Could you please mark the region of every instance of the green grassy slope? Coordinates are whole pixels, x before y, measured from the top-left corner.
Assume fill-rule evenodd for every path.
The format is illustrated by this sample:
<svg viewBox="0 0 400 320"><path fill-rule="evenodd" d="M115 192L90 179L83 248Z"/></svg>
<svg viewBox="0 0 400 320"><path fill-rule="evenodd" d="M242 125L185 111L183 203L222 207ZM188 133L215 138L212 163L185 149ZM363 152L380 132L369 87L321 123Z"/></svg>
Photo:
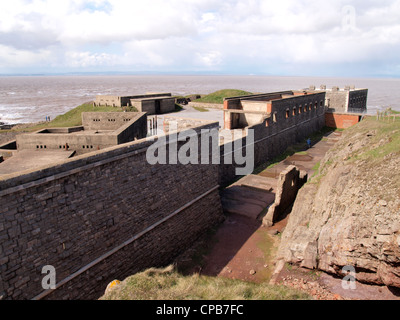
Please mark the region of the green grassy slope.
<svg viewBox="0 0 400 320"><path fill-rule="evenodd" d="M195 100L194 102L212 103L215 104L223 104L224 97L225 98L240 96L246 95L250 95L253 93L247 91L231 89L223 89L225 90L220 90L205 96L200 99Z"/></svg>
<svg viewBox="0 0 400 320"><path fill-rule="evenodd" d="M311 298L308 295L290 288L279 286L274 286L267 284L258 284L235 280L195 275L189 276L184 276L174 271L170 267L165 270L155 269L150 269L144 272L129 277L101 297L100 300L307 300Z"/></svg>

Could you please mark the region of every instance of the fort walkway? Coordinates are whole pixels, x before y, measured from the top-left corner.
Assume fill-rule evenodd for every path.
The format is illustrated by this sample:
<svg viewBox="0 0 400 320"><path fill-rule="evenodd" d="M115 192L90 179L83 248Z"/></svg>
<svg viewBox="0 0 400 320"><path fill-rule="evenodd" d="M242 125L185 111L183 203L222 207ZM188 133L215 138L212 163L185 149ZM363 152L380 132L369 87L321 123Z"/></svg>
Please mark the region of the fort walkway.
<svg viewBox="0 0 400 320"><path fill-rule="evenodd" d="M280 172L284 170L290 165L294 165L307 172L310 178L313 174L313 168L323 158L325 154L338 140L340 133L335 132L326 135L322 140L315 142L311 148L300 154L296 154L263 171L259 174L246 176L225 189L222 193L222 201L224 210L226 214L226 220L216 233L214 241L216 243L209 254L205 258L205 265L201 273L205 275L218 276L255 282L268 282L274 270L273 260L275 251L279 243L279 239L276 235L282 232L287 223L288 217L269 228L262 225L262 219L270 205L274 204L275 196L275 190Z"/></svg>

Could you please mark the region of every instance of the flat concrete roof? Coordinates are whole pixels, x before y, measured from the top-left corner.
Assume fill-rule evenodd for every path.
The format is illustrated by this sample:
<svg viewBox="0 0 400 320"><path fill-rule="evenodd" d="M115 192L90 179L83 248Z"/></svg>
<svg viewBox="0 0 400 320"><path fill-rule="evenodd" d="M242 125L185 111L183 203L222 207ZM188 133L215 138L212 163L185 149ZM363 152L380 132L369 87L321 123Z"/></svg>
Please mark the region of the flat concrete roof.
<svg viewBox="0 0 400 320"><path fill-rule="evenodd" d="M32 134L39 135L50 135L48 136L55 135L85 135L104 134L108 134L112 133L117 130L92 130L84 129L84 130L73 132L66 133L58 132L44 132L46 133L36 132Z"/></svg>
<svg viewBox="0 0 400 320"><path fill-rule="evenodd" d="M170 96L154 96L152 97L135 98L133 98L129 100L136 101L149 101L158 100L163 99L161 100L171 99L175 100L175 98Z"/></svg>
<svg viewBox="0 0 400 320"><path fill-rule="evenodd" d="M0 175L5 175L27 170L32 170L44 166L68 159L74 154L74 151L54 150L39 151L35 150L22 150L17 152L10 158L1 163L0 164Z"/></svg>

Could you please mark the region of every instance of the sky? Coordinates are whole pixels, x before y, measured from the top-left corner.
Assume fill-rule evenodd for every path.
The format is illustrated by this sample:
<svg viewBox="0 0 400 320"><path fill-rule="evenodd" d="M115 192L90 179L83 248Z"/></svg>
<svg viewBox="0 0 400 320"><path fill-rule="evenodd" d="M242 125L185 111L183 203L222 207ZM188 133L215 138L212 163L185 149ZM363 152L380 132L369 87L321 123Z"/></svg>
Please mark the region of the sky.
<svg viewBox="0 0 400 320"><path fill-rule="evenodd" d="M400 77L400 0L240 0L145 0L1 0L0 5L0 74L70 73L83 72L113 72L169 74L208 74L304 76L383 77Z"/></svg>

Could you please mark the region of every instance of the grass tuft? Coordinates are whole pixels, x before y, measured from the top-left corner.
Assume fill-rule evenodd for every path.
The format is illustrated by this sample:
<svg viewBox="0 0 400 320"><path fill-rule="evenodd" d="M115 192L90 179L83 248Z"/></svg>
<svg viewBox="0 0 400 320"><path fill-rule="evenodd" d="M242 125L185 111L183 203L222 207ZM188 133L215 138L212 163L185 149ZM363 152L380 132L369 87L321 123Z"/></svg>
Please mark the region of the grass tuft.
<svg viewBox="0 0 400 320"><path fill-rule="evenodd" d="M129 277L100 298L100 300L307 300L312 299L308 295L299 291L283 286L273 286L265 283L259 284L252 283L236 280L203 276L197 274L189 276L184 276L168 268L164 270L151 269Z"/></svg>
<svg viewBox="0 0 400 320"><path fill-rule="evenodd" d="M195 100L195 102L199 102L217 104L223 104L224 100L224 98L234 97L239 96L250 95L253 93L247 91L232 89L223 89L225 90L220 90L205 96L199 99Z"/></svg>

